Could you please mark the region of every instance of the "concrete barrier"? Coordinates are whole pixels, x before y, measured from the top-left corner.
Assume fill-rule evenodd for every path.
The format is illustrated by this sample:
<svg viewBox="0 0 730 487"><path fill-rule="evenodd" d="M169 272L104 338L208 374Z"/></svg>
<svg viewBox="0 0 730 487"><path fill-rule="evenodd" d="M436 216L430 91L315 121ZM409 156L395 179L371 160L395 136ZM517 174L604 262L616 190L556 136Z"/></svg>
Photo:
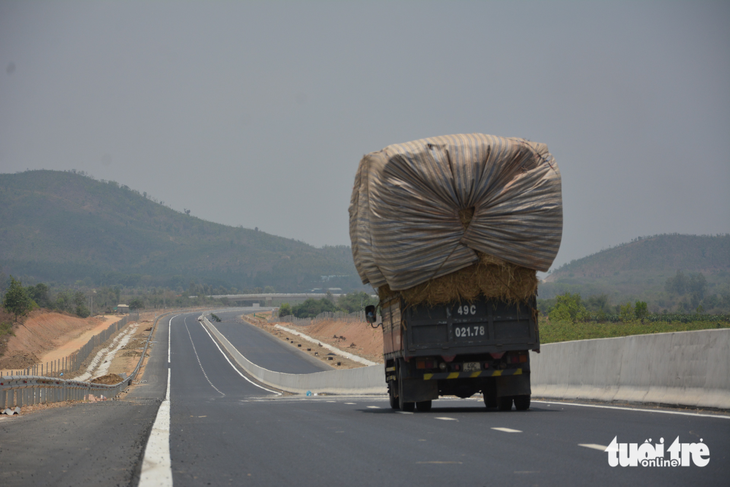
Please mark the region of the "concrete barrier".
<svg viewBox="0 0 730 487"><path fill-rule="evenodd" d="M540 354L531 353L531 379L533 396L550 398L651 403L684 406L730 409L730 329L721 329L632 336L626 337L577 341L543 345Z"/></svg>
<svg viewBox="0 0 730 487"><path fill-rule="evenodd" d="M237 363L242 368L261 383L280 390L296 393L305 393L309 391L313 393L342 394L384 394L388 391L385 384L383 364L353 369L326 371L307 374L291 374L272 371L259 366L251 362L239 352L217 328L202 316L202 322L213 336Z"/></svg>
<svg viewBox="0 0 730 487"><path fill-rule="evenodd" d="M540 354L531 353L531 379L533 396L548 398L651 403L682 406L730 409L730 329L720 329L635 336L566 342L543 345ZM262 368L246 359L205 317L203 323L215 338L244 370L264 384L282 390L295 393L366 394L383 394L387 392L382 365L307 374L286 374Z"/></svg>

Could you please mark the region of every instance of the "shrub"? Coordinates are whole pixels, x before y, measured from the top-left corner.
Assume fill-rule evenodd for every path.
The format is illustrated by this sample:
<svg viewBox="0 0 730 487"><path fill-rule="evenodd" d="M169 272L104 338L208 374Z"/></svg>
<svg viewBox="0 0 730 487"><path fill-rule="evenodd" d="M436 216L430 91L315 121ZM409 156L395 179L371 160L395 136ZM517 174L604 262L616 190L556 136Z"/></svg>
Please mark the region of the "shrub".
<svg viewBox="0 0 730 487"><path fill-rule="evenodd" d="M635 314L631 303L628 303L620 306L620 310L619 315L621 322L628 322L635 318Z"/></svg>
<svg viewBox="0 0 730 487"><path fill-rule="evenodd" d="M556 304L549 314L550 321L562 321L581 322L586 321L591 317L582 302L580 294L565 293L556 297Z"/></svg>
<svg viewBox="0 0 730 487"><path fill-rule="evenodd" d="M279 311L278 316L281 317L292 315L292 308L290 304L288 303L284 303L279 307Z"/></svg>

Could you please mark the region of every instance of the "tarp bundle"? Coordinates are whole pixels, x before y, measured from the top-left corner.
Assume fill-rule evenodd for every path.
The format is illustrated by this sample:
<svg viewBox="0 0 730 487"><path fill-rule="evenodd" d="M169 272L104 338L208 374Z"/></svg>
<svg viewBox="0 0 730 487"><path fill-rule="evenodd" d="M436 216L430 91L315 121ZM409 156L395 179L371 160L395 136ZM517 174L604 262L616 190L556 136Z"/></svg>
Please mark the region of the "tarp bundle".
<svg viewBox="0 0 730 487"><path fill-rule="evenodd" d="M359 164L349 208L350 232L354 262L363 283L378 288L387 284L392 291L405 290L475 264L485 255L525 268L548 271L558 251L562 235L562 209L561 180L559 170L546 145L515 138L506 138L481 134L468 134L435 137L391 145L380 151L365 155Z"/></svg>

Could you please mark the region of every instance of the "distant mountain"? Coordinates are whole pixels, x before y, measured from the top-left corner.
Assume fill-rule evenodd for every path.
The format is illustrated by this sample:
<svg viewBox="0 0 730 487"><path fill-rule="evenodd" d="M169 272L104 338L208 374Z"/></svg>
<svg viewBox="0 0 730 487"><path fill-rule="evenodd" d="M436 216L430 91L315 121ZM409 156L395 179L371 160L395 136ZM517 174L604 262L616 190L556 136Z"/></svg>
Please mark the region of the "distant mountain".
<svg viewBox="0 0 730 487"><path fill-rule="evenodd" d="M551 273L539 287L540 298L551 298L563 292L580 292L584 296L596 294L607 294L616 302L633 299L658 300L666 298L665 285L668 279L675 277L678 271L686 275L701 273L706 280L708 294L730 292L730 235L704 236L668 234L641 238L568 263Z"/></svg>
<svg viewBox="0 0 730 487"><path fill-rule="evenodd" d="M338 287L344 289L363 289L353 263L350 248L346 246L316 248L299 241L275 236L255 230L212 223L171 209L128 187L111 181L97 181L78 173L41 170L12 174L0 174L0 271L32 281L68 284L81 280L88 286L96 286L120 284L130 286L159 286L186 289L191 281L238 290L257 287L273 286L279 292L308 290L314 287Z"/></svg>

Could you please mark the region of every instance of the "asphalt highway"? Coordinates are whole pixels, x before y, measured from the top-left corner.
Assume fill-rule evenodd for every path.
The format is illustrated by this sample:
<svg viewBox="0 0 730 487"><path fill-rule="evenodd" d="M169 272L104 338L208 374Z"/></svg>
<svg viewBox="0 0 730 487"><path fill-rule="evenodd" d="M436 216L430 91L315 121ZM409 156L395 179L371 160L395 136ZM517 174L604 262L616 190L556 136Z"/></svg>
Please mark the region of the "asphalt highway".
<svg viewBox="0 0 730 487"><path fill-rule="evenodd" d="M601 485L724 486L730 484L730 416L711 413L699 415L664 409L620 408L535 402L527 412L486 410L480 400L439 399L429 413L402 413L390 410L386 396L284 396L258 387L236 370L196 319L198 314L188 313L160 323L143 383L123 401L82 405L46 411L11 421L0 421L0 485L138 485L142 459L160 401L165 397L167 384L167 347L169 330L170 467L174 486L225 485L294 485L301 486L348 485L356 486L389 485ZM316 367L306 355L237 319L240 313L216 313L224 320L216 325L242 353L259 365L281 371L306 373ZM616 436L618 443L663 444L663 457L669 459L672 442L701 444L696 461L710 460L703 468L691 462L687 467L612 467L605 449ZM266 353L255 354L263 347L270 347Z"/></svg>

